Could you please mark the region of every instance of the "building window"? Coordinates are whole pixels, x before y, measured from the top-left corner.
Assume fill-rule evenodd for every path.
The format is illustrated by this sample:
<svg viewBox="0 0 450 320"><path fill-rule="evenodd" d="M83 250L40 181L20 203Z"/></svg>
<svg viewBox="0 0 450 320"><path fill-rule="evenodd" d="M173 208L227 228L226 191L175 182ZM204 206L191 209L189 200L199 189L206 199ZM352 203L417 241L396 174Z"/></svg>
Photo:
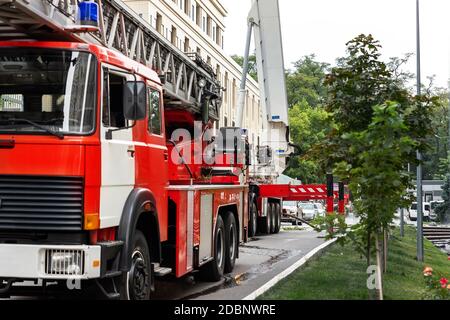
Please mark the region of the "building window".
<svg viewBox="0 0 450 320"><path fill-rule="evenodd" d="M208 14L207 18L206 27L206 31L208 36L211 36L212 20L210 16Z"/></svg>
<svg viewBox="0 0 450 320"><path fill-rule="evenodd" d="M228 72L225 72L224 89L225 87L224 98L225 103L228 103L228 93L229 95L228 90Z"/></svg>
<svg viewBox="0 0 450 320"><path fill-rule="evenodd" d="M198 4L196 4L196 24L200 27L201 27L202 21L202 9L200 5Z"/></svg>
<svg viewBox="0 0 450 320"><path fill-rule="evenodd" d="M215 43L217 40L217 28L214 22L212 25L212 38Z"/></svg>
<svg viewBox="0 0 450 320"><path fill-rule="evenodd" d="M196 20L197 10L197 5L195 1L193 1L191 7L191 11L190 13L191 19L195 24L197 20L197 18Z"/></svg>
<svg viewBox="0 0 450 320"><path fill-rule="evenodd" d="M206 34L207 30L207 19L204 15L202 18L202 28L203 32L205 32Z"/></svg>
<svg viewBox="0 0 450 320"><path fill-rule="evenodd" d="M161 34L163 34L164 29L162 23L162 16L159 14L157 14L156 23L156 30Z"/></svg>
<svg viewBox="0 0 450 320"><path fill-rule="evenodd" d="M185 37L184 46L184 52L187 53L191 52L190 46L190 42L189 38Z"/></svg>
<svg viewBox="0 0 450 320"><path fill-rule="evenodd" d="M177 30L176 28L172 26L171 37L171 43L176 46L178 45L177 42Z"/></svg>

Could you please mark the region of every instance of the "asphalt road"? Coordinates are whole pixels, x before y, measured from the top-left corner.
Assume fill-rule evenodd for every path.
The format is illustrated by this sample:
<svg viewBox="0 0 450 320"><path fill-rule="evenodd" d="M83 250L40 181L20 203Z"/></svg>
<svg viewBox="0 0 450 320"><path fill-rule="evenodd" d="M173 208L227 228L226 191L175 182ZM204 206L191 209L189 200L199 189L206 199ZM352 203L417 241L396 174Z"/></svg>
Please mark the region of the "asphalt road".
<svg viewBox="0 0 450 320"><path fill-rule="evenodd" d="M325 242L324 236L313 231L308 227L302 227L295 229L286 225L288 229L280 231L279 234L267 236L257 236L251 241L240 247L240 256L236 263L233 273L226 276L222 281L215 283L208 283L193 279L188 279L185 281L159 281L156 286L157 295L152 298L159 299L175 299L240 300L262 286L274 277L286 269L299 260L309 252Z"/></svg>

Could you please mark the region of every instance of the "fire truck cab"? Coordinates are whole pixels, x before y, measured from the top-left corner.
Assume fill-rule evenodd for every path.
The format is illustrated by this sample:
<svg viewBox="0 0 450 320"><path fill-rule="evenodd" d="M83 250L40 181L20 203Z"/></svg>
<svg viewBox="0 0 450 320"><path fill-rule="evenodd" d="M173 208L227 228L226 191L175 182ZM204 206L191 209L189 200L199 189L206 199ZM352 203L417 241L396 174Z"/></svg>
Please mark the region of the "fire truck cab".
<svg viewBox="0 0 450 320"><path fill-rule="evenodd" d="M92 280L109 298L148 299L154 287L154 277L171 274L179 278L199 269L209 280L214 281L233 269L239 246L247 237L248 186L237 176L244 171L233 163L225 165L239 172L230 179L229 171L215 170L216 163L187 163L184 145L200 145L191 152L203 154L212 141L176 141L172 139L175 129L182 129L193 134L196 121L202 122L202 116L182 108L168 108L161 80L155 71L117 52L95 44L39 41L2 41L0 47L0 292L8 296L15 282L43 280L45 285L70 280ZM203 133L209 128L204 121L199 130Z"/></svg>

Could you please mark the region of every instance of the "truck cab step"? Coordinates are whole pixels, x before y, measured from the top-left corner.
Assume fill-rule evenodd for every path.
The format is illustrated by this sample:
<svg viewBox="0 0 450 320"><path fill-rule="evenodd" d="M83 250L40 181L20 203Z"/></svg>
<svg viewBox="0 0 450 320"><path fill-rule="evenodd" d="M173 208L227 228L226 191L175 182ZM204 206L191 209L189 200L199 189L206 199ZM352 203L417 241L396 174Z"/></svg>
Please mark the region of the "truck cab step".
<svg viewBox="0 0 450 320"><path fill-rule="evenodd" d="M161 267L158 265L154 265L154 276L157 277L163 277L172 273L172 268L169 268Z"/></svg>

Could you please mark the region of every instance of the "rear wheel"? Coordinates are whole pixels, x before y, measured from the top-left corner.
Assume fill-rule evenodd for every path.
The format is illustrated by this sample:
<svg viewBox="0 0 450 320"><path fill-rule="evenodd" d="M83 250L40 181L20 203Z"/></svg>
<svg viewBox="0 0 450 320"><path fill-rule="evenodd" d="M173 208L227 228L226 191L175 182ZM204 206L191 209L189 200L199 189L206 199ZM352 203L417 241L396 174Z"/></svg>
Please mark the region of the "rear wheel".
<svg viewBox="0 0 450 320"><path fill-rule="evenodd" d="M149 250L148 244L142 232L138 230L135 231L133 248L130 259L131 259L131 267L129 271L121 277L120 291L121 299L126 300L149 300L152 286L151 265Z"/></svg>
<svg viewBox="0 0 450 320"><path fill-rule="evenodd" d="M277 234L278 234L281 228L281 206L278 202L276 205L275 203L275 228L274 233Z"/></svg>
<svg viewBox="0 0 450 320"><path fill-rule="evenodd" d="M275 204L271 203L269 206L270 206L270 213L271 211L270 220L270 232L271 234L275 233L276 221L276 209Z"/></svg>
<svg viewBox="0 0 450 320"><path fill-rule="evenodd" d="M260 224L261 228L260 229L263 234L270 234L271 226L271 206L269 203L266 208L266 217L264 217L260 218Z"/></svg>
<svg viewBox="0 0 450 320"><path fill-rule="evenodd" d="M219 281L223 277L225 265L226 249L225 226L222 217L218 215L214 235L214 260L210 262L201 270L203 278L208 281L215 282Z"/></svg>
<svg viewBox="0 0 450 320"><path fill-rule="evenodd" d="M233 271L238 251L238 229L235 217L233 213L229 212L227 215L225 222L225 243L226 247L225 254L225 262L224 273L229 273Z"/></svg>
<svg viewBox="0 0 450 320"><path fill-rule="evenodd" d="M255 236L256 235L257 227L257 221L258 215L256 203L253 200L250 205L249 212L249 213L248 235L250 238Z"/></svg>

